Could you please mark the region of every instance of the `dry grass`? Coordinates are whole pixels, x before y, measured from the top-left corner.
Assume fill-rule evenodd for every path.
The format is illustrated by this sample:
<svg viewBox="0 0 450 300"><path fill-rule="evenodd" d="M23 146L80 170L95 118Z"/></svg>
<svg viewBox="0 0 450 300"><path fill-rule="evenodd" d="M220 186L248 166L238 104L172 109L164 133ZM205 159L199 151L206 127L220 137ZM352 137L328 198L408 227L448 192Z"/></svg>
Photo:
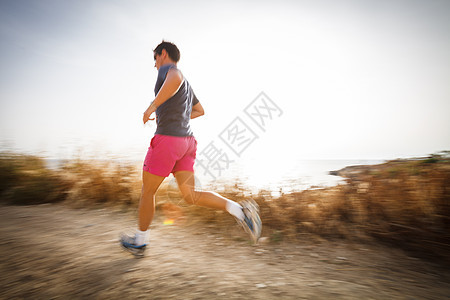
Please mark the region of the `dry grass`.
<svg viewBox="0 0 450 300"><path fill-rule="evenodd" d="M128 164L122 164L110 161L99 161L89 160L91 161L76 160L75 162L66 164L61 168L61 176L72 183L72 186L65 201L69 204L76 207L84 207L92 205L107 205L129 207L127 206L135 207L139 200L141 185L139 172L135 166Z"/></svg>
<svg viewBox="0 0 450 300"><path fill-rule="evenodd" d="M71 187L71 182L63 179L57 172L47 169L43 160L34 156L14 154L15 153L0 153L0 201L7 204L24 205L48 203L62 201L66 196Z"/></svg>
<svg viewBox="0 0 450 300"><path fill-rule="evenodd" d="M361 168L359 173L347 179L347 183L336 187L319 190L309 190L298 193L287 194L275 200L263 195L257 197L266 226L281 233L285 237L294 239L306 233L316 234L325 237L363 238L369 236L409 249L417 250L427 255L444 258L449 262L450 253L450 161L446 159L435 161L423 160L392 162L377 166Z"/></svg>
<svg viewBox="0 0 450 300"><path fill-rule="evenodd" d="M317 190L309 190L287 194L274 199L268 191L261 190L257 195L250 196L260 205L262 219L264 223L263 235L268 236L275 242L283 239L292 240L313 235L328 238L347 238L352 239L373 236L385 241L449 259L450 229L450 162L448 158L434 156L429 158L420 160L392 161L381 165L351 169L341 175L348 176L347 183L335 187ZM57 170L47 169L43 160L37 157L3 153L0 157L0 186L1 202L13 204L36 204L49 202L64 201L74 207L83 207L95 205L105 205L135 209L139 200L141 187L141 172L136 166L109 161L97 161L77 160ZM231 226L235 221L226 213L185 205L176 188L166 183L159 190L157 196L158 207L167 218L176 219L191 217L219 226ZM237 183L226 187L223 196L239 201L250 197L242 184Z"/></svg>

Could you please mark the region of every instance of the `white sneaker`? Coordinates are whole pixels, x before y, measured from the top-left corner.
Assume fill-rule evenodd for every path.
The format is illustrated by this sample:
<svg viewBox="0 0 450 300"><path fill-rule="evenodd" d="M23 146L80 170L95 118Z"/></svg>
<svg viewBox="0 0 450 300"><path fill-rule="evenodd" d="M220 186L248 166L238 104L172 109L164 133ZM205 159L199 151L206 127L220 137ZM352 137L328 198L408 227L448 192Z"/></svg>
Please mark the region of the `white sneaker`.
<svg viewBox="0 0 450 300"><path fill-rule="evenodd" d="M143 257L147 244L140 245L136 245L135 240L135 236L130 236L125 234L121 236L120 241L122 247L136 257Z"/></svg>
<svg viewBox="0 0 450 300"><path fill-rule="evenodd" d="M243 208L244 220L237 219L238 222L250 236L254 244L256 244L261 234L262 227L262 223L259 214L259 207L257 203L253 200L244 200L239 203Z"/></svg>

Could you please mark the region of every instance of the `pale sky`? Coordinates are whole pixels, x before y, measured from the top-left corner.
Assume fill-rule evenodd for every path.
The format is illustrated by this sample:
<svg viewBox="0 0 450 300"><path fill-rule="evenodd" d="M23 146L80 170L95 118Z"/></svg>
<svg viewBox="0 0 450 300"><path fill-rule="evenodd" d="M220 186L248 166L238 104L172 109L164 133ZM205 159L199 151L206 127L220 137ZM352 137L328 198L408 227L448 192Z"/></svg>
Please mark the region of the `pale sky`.
<svg viewBox="0 0 450 300"><path fill-rule="evenodd" d="M10 148L57 158L67 157L80 150L87 156L103 154L142 160L155 129L142 126L142 114L154 97L153 91L157 73L153 60L152 50L164 39L176 43L182 53L179 67L191 85L206 111L206 116L192 121L192 127L201 149L218 136L263 91L284 113L269 123L266 132L258 132L259 137L243 154L242 159L288 163L300 159L384 159L425 155L450 148L450 1L423 0L263 1L168 1L8 0L0 0L0 143L2 150Z"/></svg>

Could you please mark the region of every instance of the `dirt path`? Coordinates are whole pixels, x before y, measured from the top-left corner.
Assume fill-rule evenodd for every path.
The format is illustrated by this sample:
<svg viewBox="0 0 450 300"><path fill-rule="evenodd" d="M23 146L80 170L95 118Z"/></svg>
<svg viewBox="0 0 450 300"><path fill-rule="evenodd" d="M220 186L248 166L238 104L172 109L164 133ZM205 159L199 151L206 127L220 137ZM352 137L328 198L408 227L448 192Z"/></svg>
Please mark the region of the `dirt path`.
<svg viewBox="0 0 450 300"><path fill-rule="evenodd" d="M62 205L43 205L27 207L0 206L0 299L212 299L425 299L446 299L450 294L449 271L408 256L400 250L373 245L367 245L344 242L308 242L296 244L276 244L251 246L245 239L239 228L227 228L225 233L216 227L206 228L204 223L164 226L161 219L156 219L151 232L151 246L145 258L137 260L119 248L117 238L122 231L135 227L134 214L115 212L111 210L75 210Z"/></svg>

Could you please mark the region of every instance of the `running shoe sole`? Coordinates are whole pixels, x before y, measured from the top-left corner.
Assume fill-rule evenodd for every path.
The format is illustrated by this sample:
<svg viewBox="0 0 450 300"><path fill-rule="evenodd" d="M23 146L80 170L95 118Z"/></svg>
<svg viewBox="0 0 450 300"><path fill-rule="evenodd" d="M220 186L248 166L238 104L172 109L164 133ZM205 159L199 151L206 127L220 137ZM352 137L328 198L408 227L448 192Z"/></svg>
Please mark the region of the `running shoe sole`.
<svg viewBox="0 0 450 300"><path fill-rule="evenodd" d="M125 250L135 256L136 258L140 258L144 257L144 253L146 248L146 244L145 244L141 246L137 246L131 243L124 240L125 238L132 239L131 237L126 236L122 236L120 240L120 245L121 245L123 250Z"/></svg>

